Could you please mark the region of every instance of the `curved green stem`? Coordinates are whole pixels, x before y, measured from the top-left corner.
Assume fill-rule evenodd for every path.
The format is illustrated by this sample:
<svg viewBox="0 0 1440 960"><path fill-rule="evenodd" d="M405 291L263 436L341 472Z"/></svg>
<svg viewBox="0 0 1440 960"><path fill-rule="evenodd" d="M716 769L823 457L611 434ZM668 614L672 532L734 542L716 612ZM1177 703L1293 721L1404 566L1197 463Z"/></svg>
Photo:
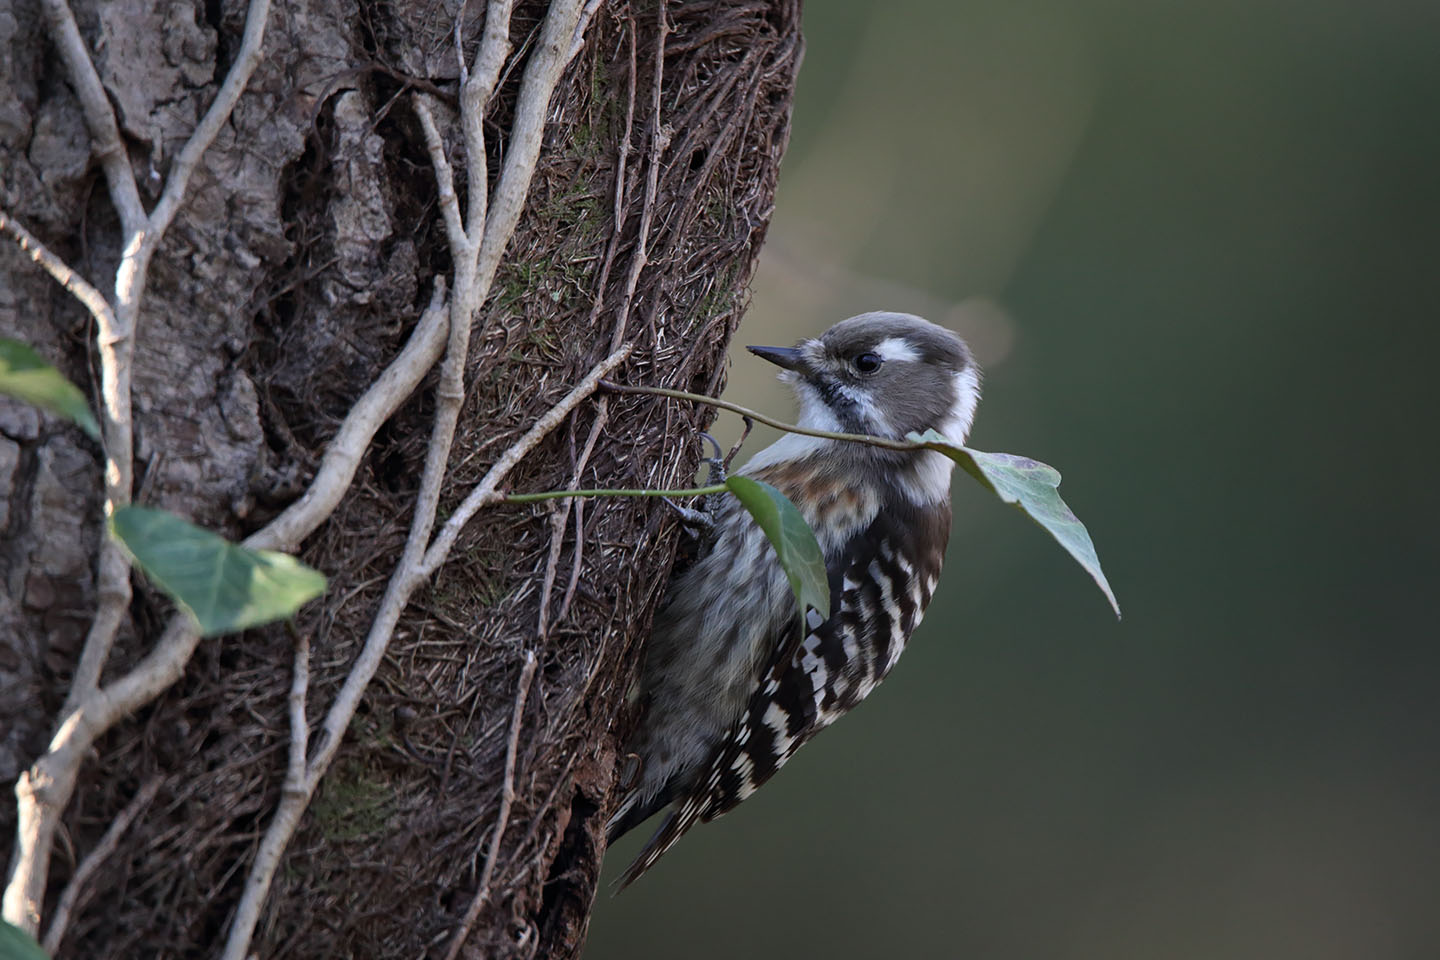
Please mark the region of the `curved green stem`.
<svg viewBox="0 0 1440 960"><path fill-rule="evenodd" d="M827 431L803 427L781 421L740 405L708 396L659 387L622 385L603 379L600 383L602 389L613 393L655 395L701 403L733 412L758 422L786 432L815 437L857 443L894 450L905 451L932 449L932 445L869 435Z"/></svg>
<svg viewBox="0 0 1440 960"><path fill-rule="evenodd" d="M613 393L654 395L700 403L727 410L780 430L808 436L862 444L899 451L912 451L939 448L937 444L893 439L871 435L818 430L787 423L737 404L704 395L660 387L624 385L601 379L600 388ZM503 501L509 503L526 503L565 498L606 496L621 497L670 497L695 496L724 492L729 488L721 484L700 488L673 490L615 489L562 490L505 495Z"/></svg>
<svg viewBox="0 0 1440 960"><path fill-rule="evenodd" d="M616 497L674 497L697 496L726 492L728 488L724 483L700 488L667 490L612 488L549 491L530 493L506 494L501 502L510 503L528 503L565 498L607 496Z"/></svg>

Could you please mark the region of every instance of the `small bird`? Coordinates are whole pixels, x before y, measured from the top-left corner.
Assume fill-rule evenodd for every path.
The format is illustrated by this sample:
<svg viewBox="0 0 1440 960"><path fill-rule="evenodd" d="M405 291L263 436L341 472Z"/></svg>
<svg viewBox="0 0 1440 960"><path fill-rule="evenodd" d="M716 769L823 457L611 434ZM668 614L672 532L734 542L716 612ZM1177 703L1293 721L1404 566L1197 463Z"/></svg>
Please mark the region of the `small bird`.
<svg viewBox="0 0 1440 960"><path fill-rule="evenodd" d="M753 794L810 738L861 702L893 668L935 591L951 526L949 492L953 461L933 451L896 451L843 441L789 434L754 456L740 472L783 491L811 525L824 556L832 597L827 617L810 610L802 629L789 583L763 533L733 497L723 497L713 512L713 540L707 552L673 578L648 642L640 689L641 717L624 750L640 759L606 828L611 842L669 804L674 806L618 883L621 890L645 872L696 822L713 820ZM877 311L849 318L793 348L750 346L749 351L783 368L780 378L795 390L803 428L894 437L934 428L958 446L968 436L980 395L980 372L965 342L954 333L913 315Z"/></svg>

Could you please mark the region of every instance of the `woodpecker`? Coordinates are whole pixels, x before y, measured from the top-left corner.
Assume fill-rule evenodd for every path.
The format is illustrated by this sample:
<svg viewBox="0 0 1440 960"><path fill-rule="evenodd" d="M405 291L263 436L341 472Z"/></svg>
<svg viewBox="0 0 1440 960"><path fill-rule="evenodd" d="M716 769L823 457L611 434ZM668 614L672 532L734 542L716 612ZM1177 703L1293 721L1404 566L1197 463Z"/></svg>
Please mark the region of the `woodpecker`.
<svg viewBox="0 0 1440 960"><path fill-rule="evenodd" d="M641 718L624 751L639 758L607 827L610 842L667 806L674 806L618 883L622 889L650 868L694 823L713 820L753 794L810 738L861 702L893 668L935 591L951 524L949 493L953 461L934 451L900 451L788 433L753 457L739 472L778 487L796 506L813 529L824 556L832 597L826 617L810 610L802 628L789 583L762 531L733 497L723 497L713 511L713 540L708 551L672 580L648 643L640 686ZM911 314L876 312L849 318L792 348L749 346L749 351L781 367L780 380L790 385L799 403L799 426L834 432L864 433L896 439L933 427L958 446L968 436L980 395L980 372L965 342L952 332Z"/></svg>

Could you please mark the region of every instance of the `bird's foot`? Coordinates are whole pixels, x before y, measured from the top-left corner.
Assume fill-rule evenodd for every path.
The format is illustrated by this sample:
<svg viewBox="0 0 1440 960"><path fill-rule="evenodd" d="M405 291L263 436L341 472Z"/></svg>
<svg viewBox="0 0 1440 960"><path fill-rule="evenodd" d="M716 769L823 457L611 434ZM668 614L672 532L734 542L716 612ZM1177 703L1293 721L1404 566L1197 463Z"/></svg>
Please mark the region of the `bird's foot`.
<svg viewBox="0 0 1440 960"><path fill-rule="evenodd" d="M706 485L715 485L725 483L727 478L727 461L717 440L711 434L701 431L699 436L711 446L713 453L710 457L702 458L701 462L707 467L707 474Z"/></svg>
<svg viewBox="0 0 1440 960"><path fill-rule="evenodd" d="M671 509L677 513L684 528L699 540L704 541L710 540L714 535L716 524L712 514L708 510L686 507L676 503L668 498L661 498Z"/></svg>

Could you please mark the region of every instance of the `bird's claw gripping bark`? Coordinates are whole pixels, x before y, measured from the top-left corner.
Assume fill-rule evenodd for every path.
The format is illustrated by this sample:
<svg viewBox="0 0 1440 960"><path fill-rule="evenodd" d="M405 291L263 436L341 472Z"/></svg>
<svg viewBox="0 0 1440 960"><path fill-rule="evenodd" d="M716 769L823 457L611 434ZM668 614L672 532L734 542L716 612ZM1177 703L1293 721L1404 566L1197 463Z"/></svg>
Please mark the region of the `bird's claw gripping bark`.
<svg viewBox="0 0 1440 960"><path fill-rule="evenodd" d="M706 509L698 509L682 506L668 498L661 498L671 509L677 513L683 526L697 538L702 541L708 541L713 537L716 525L712 513Z"/></svg>
<svg viewBox="0 0 1440 960"><path fill-rule="evenodd" d="M685 507L667 498L663 499L678 515L683 526L703 545L713 541L716 526L714 518L718 504L717 498L724 494L708 494L699 501L698 508ZM700 460L707 467L706 487L724 484L727 475L721 446L715 438L702 431L699 436L712 447L713 455Z"/></svg>
<svg viewBox="0 0 1440 960"><path fill-rule="evenodd" d="M726 462L721 445L711 434L702 431L699 435L702 439L710 444L713 450L713 455L702 459L702 463L706 465L707 469L706 485L713 485L725 483L727 478Z"/></svg>

